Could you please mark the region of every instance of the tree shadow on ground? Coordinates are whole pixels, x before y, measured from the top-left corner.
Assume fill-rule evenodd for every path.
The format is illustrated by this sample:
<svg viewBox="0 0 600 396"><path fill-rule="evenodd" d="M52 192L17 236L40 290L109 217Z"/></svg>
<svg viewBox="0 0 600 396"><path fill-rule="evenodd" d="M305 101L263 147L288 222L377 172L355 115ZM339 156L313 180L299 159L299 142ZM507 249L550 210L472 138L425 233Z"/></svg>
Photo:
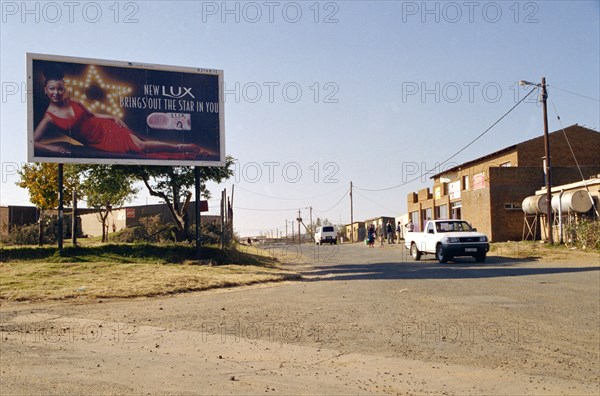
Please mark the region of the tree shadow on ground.
<svg viewBox="0 0 600 396"><path fill-rule="evenodd" d="M338 264L334 263L315 266L301 272L307 281L313 281L382 280L411 279L469 279L553 274L563 273L600 272L600 266L573 267L559 266L549 266L541 263L539 267L522 266L524 262L530 260L499 257L489 257L485 263L478 263L470 258L457 259L446 264L442 264L434 260L425 259L420 261L386 262L351 264Z"/></svg>

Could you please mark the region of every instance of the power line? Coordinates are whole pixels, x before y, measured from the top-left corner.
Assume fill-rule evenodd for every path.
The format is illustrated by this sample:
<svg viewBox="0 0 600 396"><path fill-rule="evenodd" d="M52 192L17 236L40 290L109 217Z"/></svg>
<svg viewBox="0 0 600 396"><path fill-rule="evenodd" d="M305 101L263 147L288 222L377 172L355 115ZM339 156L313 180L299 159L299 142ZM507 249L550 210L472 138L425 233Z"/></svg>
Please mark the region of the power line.
<svg viewBox="0 0 600 396"><path fill-rule="evenodd" d="M470 142L451 156L436 166L441 166L447 163L469 147L486 134L499 123L529 96L539 88L535 87L505 113L496 121L489 127ZM377 189L367 189L354 186L354 188L359 190L373 192L386 191L398 188L408 184L422 177L422 174L414 178L397 185L385 188ZM427 170L425 174L431 173L437 168L432 168L434 169Z"/></svg>
<svg viewBox="0 0 600 396"><path fill-rule="evenodd" d="M396 211L386 207L382 205L370 198L365 195L358 192L357 193L357 194L366 199L377 205L382 208L390 212L396 212Z"/></svg>
<svg viewBox="0 0 600 396"><path fill-rule="evenodd" d="M561 91L584 98L595 101L600 102L600 99L588 96L571 91L559 88L553 85L548 85L546 86L551 87L554 89Z"/></svg>
<svg viewBox="0 0 600 396"><path fill-rule="evenodd" d="M589 197L596 213L596 216L600 216L598 209L592 197L585 179L580 166L578 162L573 149L568 138L560 117L558 114L556 107L552 99L550 99L555 113L560 124L564 136L572 155L581 177Z"/></svg>
<svg viewBox="0 0 600 396"><path fill-rule="evenodd" d="M238 210L254 211L261 212L278 212L291 211L295 211L299 208L277 209L266 209L250 208L246 208L235 206L234 208Z"/></svg>
<svg viewBox="0 0 600 396"><path fill-rule="evenodd" d="M279 200L293 201L297 200L298 201L314 199L329 195L348 187L344 186L343 186L335 190L322 194L314 196L297 198L278 197L260 193L249 190L238 185L235 185L239 188L247 192L260 196L267 198Z"/></svg>
<svg viewBox="0 0 600 396"><path fill-rule="evenodd" d="M332 210L339 205L346 196L347 192L344 192L344 193L340 199L330 208L326 210L323 211L319 210L313 208L313 211L317 212L324 213L328 212Z"/></svg>

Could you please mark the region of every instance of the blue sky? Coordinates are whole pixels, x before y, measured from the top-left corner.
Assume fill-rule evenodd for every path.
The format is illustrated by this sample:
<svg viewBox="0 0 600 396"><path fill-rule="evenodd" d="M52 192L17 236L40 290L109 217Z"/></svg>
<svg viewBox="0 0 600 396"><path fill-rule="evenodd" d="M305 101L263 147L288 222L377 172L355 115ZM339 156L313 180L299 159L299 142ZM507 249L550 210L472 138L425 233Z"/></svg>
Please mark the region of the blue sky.
<svg viewBox="0 0 600 396"><path fill-rule="evenodd" d="M169 2L165 1L103 2L26 2L2 1L0 75L2 83L0 154L2 164L1 205L28 205L28 193L16 187L15 168L26 161L26 104L21 94L26 72L26 52L183 66L224 69L226 91L225 112L226 152L238 160L236 176L221 186L210 185L215 199L223 188L235 187L235 228L241 235L252 235L277 229L285 233L285 221L295 219L298 209L308 218L308 207L314 207L313 216L346 223L350 221L349 182L359 188L354 197L354 219L358 220L381 215L398 216L406 211L406 194L432 185L428 177L387 191L367 191L397 186L455 153L509 110L527 91L515 84L522 79L537 82L545 75L550 92L549 117L551 131L561 128L554 111L554 104L564 126L576 123L598 130L600 126L600 6L598 1L416 2L407 1L259 2ZM460 163L542 134L542 110L534 100L519 105L506 119L452 161ZM133 204L157 203L142 190ZM215 212L219 203L214 199L210 204Z"/></svg>

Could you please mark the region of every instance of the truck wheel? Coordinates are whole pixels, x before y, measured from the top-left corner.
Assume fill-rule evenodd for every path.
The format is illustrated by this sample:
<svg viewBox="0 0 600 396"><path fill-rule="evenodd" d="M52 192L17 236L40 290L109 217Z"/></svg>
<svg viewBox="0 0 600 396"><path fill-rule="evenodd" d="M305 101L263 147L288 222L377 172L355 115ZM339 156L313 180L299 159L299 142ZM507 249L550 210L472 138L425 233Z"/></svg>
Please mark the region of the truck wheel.
<svg viewBox="0 0 600 396"><path fill-rule="evenodd" d="M436 247L436 257L440 263L447 263L449 259L448 255L445 254L441 243L438 243Z"/></svg>
<svg viewBox="0 0 600 396"><path fill-rule="evenodd" d="M411 245L410 253L414 260L420 260L421 256L421 252L418 250L417 245L413 242Z"/></svg>
<svg viewBox="0 0 600 396"><path fill-rule="evenodd" d="M481 263L485 262L486 258L486 253L482 253L484 254L480 254L475 256L474 255L476 262Z"/></svg>

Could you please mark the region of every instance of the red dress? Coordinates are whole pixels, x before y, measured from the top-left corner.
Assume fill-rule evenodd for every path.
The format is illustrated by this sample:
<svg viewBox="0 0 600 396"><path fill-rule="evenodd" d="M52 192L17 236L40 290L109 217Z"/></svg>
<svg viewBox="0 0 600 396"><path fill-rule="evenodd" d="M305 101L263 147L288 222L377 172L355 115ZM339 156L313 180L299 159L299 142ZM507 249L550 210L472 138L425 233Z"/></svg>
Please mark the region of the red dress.
<svg viewBox="0 0 600 396"><path fill-rule="evenodd" d="M85 145L96 149L113 153L142 153L141 149L136 145L131 136L132 132L127 128L116 123L113 119L96 117L88 111L79 103L68 99L67 105L71 107L74 113L74 117L70 118L61 118L49 112L46 112L57 127L66 131L71 137Z"/></svg>

